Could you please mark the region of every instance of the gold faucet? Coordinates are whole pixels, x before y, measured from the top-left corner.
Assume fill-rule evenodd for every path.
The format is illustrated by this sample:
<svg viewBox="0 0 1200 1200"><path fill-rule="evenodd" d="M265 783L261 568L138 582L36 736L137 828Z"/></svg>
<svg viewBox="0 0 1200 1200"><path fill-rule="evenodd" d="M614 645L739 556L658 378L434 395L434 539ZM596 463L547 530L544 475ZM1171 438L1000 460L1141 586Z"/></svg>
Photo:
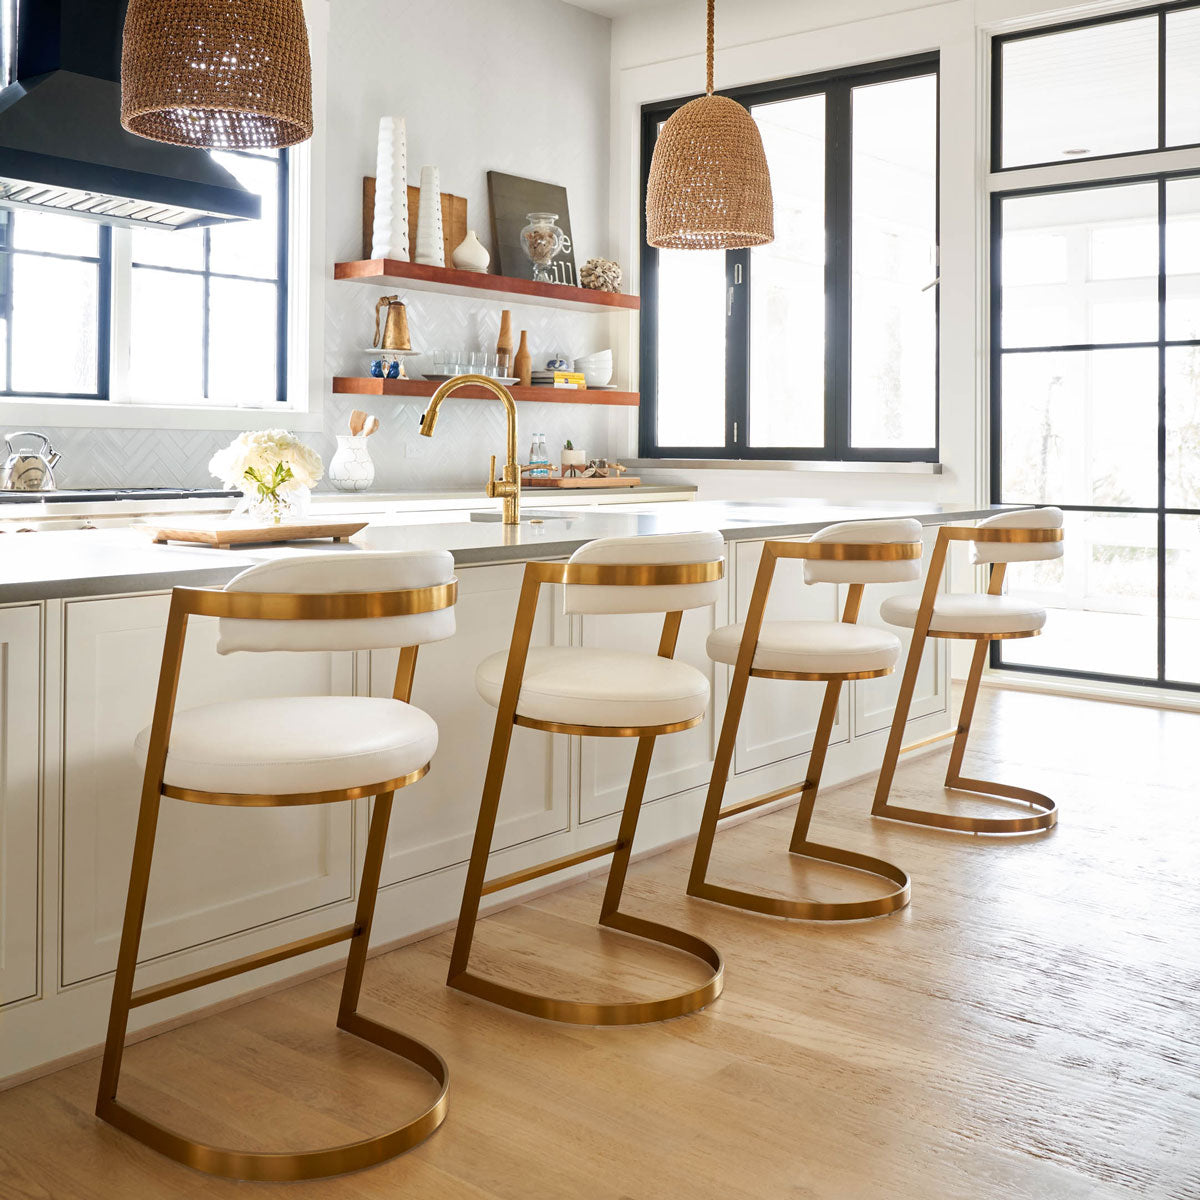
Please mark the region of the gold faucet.
<svg viewBox="0 0 1200 1200"><path fill-rule="evenodd" d="M423 436L432 437L441 403L449 396L465 387L474 386L483 387L505 405L507 427L506 446L506 460L500 481L495 479L496 457L492 454L486 493L489 498L503 497L503 523L507 525L519 524L520 494L520 471L517 460L517 412L514 398L507 388L488 377L476 374L455 376L441 385L435 392L420 422L420 431Z"/></svg>

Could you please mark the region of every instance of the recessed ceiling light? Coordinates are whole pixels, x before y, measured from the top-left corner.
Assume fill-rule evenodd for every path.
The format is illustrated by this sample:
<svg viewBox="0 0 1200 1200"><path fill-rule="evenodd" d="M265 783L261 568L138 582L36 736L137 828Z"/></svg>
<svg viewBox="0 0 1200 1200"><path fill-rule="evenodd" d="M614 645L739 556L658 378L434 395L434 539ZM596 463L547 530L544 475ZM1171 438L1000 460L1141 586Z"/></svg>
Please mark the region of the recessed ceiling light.
<svg viewBox="0 0 1200 1200"><path fill-rule="evenodd" d="M1086 148L1067 148L1061 152L1064 157L1079 157L1088 155L1090 151Z"/></svg>

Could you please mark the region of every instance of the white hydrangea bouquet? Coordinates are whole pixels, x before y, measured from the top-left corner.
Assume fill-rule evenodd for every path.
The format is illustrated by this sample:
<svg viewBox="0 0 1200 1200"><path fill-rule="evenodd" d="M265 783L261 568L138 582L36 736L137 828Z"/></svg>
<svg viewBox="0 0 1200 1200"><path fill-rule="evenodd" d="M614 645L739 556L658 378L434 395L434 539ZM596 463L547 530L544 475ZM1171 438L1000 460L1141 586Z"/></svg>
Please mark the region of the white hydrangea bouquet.
<svg viewBox="0 0 1200 1200"><path fill-rule="evenodd" d="M312 488L323 475L322 460L318 454L284 429L244 432L211 459L208 470L229 489L242 491L244 498L238 509L266 522L279 524L287 513L302 511Z"/></svg>

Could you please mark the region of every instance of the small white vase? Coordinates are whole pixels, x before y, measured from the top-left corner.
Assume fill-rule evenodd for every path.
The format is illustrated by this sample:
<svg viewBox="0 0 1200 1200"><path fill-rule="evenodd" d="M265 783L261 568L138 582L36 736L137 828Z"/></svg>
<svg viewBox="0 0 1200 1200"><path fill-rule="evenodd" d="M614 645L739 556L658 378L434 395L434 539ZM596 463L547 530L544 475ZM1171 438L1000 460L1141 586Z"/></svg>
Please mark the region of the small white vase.
<svg viewBox="0 0 1200 1200"><path fill-rule="evenodd" d="M476 231L470 230L465 238L453 252L452 257L453 266L457 269L478 273L487 273L490 262L490 254L478 239Z"/></svg>
<svg viewBox="0 0 1200 1200"><path fill-rule="evenodd" d="M379 124L377 151L375 202L371 258L388 258L407 261L409 257L406 127L403 117L382 117Z"/></svg>
<svg viewBox="0 0 1200 1200"><path fill-rule="evenodd" d="M421 169L415 261L419 264L445 267L439 171L437 167L423 165Z"/></svg>
<svg viewBox="0 0 1200 1200"><path fill-rule="evenodd" d="M586 468L588 459L585 451L577 449L568 449L564 448L561 452L561 473L564 478L568 477L568 472L571 468L580 469Z"/></svg>
<svg viewBox="0 0 1200 1200"><path fill-rule="evenodd" d="M338 448L328 466L328 479L337 490L345 492L360 492L369 488L375 480L375 467L368 450L366 436L337 435Z"/></svg>

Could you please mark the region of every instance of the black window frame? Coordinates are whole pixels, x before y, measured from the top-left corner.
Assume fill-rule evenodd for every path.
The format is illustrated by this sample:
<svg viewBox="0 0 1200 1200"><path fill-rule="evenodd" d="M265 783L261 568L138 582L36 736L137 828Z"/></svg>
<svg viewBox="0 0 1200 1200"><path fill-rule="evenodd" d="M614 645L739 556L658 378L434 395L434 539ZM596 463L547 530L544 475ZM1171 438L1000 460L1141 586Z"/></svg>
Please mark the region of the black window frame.
<svg viewBox="0 0 1200 1200"><path fill-rule="evenodd" d="M851 99L855 87L933 74L937 91L935 242L940 243L941 190L940 169L940 56L938 51L721 91L748 107L820 94L826 96L825 179L826 242L825 439L823 447L757 447L749 445L750 300L751 250L726 250L725 284L734 297L726 318L725 446L683 447L657 445L657 350L658 250L646 242L645 199L652 155L660 123L696 95L646 104L641 108L640 321L640 365L639 453L642 458L875 462L940 462L940 286L935 289L934 445L922 448L856 447L850 441L852 408L851 379L852 182Z"/></svg>
<svg viewBox="0 0 1200 1200"><path fill-rule="evenodd" d="M1200 519L1200 509L1167 505L1167 350L1178 347L1200 347L1200 339L1171 339L1166 337L1167 273L1166 250L1168 184L1175 180L1200 177L1200 167L1196 167L1082 181L1049 183L994 192L990 203L990 494L992 503L1035 503L1027 498L1005 497L1003 485L1003 364L1006 355L1037 353L1089 353L1095 351L1129 349L1157 349L1158 358L1157 431L1157 501L1154 506L1065 504L1050 496L1036 501L1037 505L1053 505L1068 513L1103 513L1154 516L1156 520L1156 674L1152 677L1004 661L1004 641L992 641L988 662L992 669L1025 674L1200 693L1200 682L1171 679L1167 669L1167 518L1179 516ZM1003 299L1002 258L1003 236L1003 203L1007 199L1149 183L1156 185L1158 238L1158 334L1154 340L1004 348L1002 343Z"/></svg>
<svg viewBox="0 0 1200 1200"><path fill-rule="evenodd" d="M112 397L111 351L113 308L113 227L100 222L97 256L66 255L48 251L15 250L11 245L12 223L34 209L2 206L8 219L0 223L0 318L6 322L7 333L5 361L0 362L0 400L40 399L110 401ZM34 391L11 388L12 328L12 261L15 254L97 264L98 270L97 321L97 390L89 392ZM182 274L203 278L202 345L202 394L208 400L210 350L210 286L212 278L273 283L277 286L275 403L287 403L289 300L289 273L290 151L282 150L278 158L276 278L237 275L210 270L210 226L203 233L203 267L192 269L137 263L131 259L128 266L132 280L138 270ZM268 162L267 156L230 149L226 152ZM173 237L172 231L157 231L154 236Z"/></svg>
<svg viewBox="0 0 1200 1200"><path fill-rule="evenodd" d="M1167 143L1167 17L1174 12L1200 8L1199 0L1174 0L1170 3L1131 8L1122 12L1104 14L993 36L991 40L991 97L990 172L998 175L1074 163L1092 163L1157 154L1169 151L1200 149L1200 142ZM1003 47L1010 43L1106 25L1114 25L1152 17L1158 18L1157 77L1157 144L1147 148L1096 155L1069 156L1040 162L1003 166Z"/></svg>

